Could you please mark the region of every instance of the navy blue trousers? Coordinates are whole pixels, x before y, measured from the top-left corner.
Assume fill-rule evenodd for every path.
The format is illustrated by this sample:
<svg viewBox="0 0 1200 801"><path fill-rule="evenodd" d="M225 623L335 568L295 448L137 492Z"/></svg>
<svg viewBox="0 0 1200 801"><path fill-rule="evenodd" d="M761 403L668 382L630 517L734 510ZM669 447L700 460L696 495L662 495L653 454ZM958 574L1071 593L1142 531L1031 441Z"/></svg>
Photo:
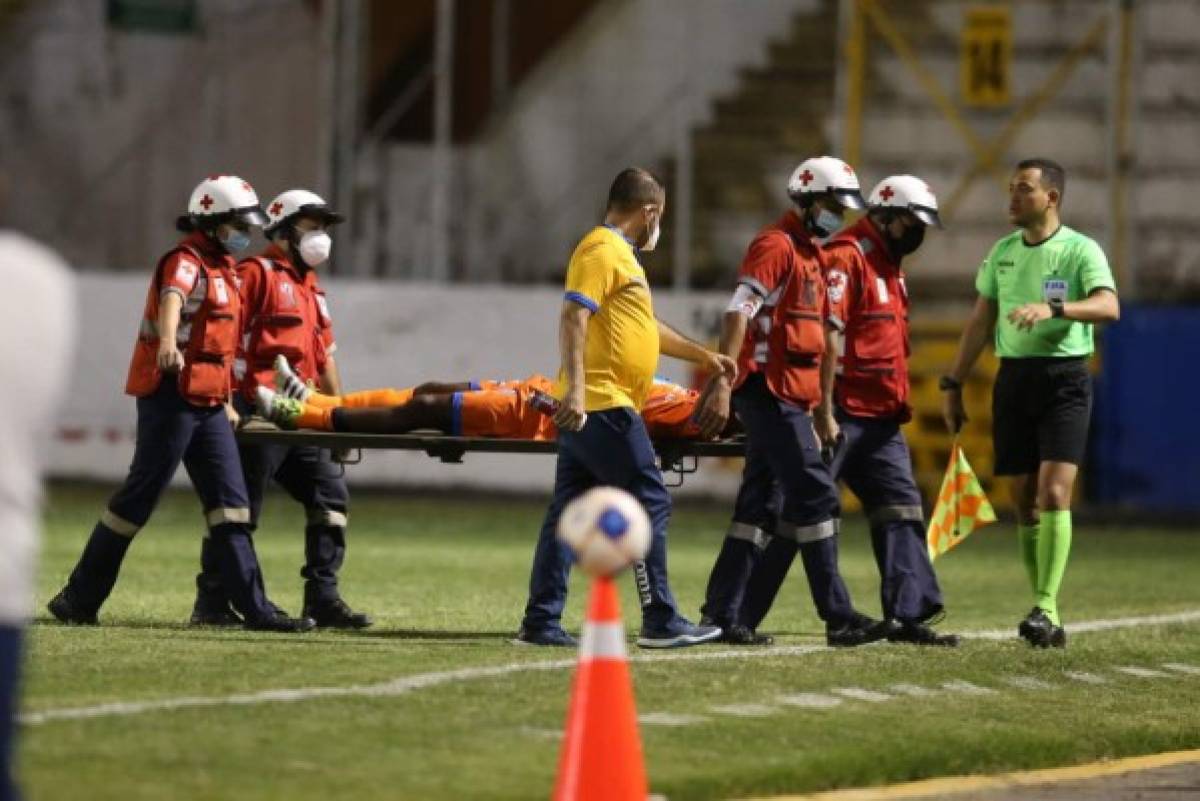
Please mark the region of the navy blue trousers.
<svg viewBox="0 0 1200 801"><path fill-rule="evenodd" d="M644 562L634 566L645 627L656 628L670 624L679 616L669 587L667 571L667 527L671 511L671 498L664 484L652 445L642 419L633 409L622 407L588 413L585 425L579 432L560 431L557 439L558 449L554 493L538 537L531 573L529 594L522 626L529 632L559 626L567 594L568 574L573 557L568 548L557 539L556 530L563 508L573 499L592 487L610 485L626 490L641 502L651 520L652 532L650 550Z"/></svg>
<svg viewBox="0 0 1200 801"><path fill-rule="evenodd" d="M251 535L249 506L233 431L221 407L200 407L189 404L178 392L175 382L167 377L154 394L137 399L137 435L135 453L126 481L108 503L107 510L95 528L67 584L71 595L83 609L98 610L112 591L126 552L135 534L147 523L181 461L201 501L207 523L211 563L223 589L238 612L254 620L271 613Z"/></svg>
<svg viewBox="0 0 1200 801"><path fill-rule="evenodd" d="M834 627L848 621L854 613L850 596L838 569L837 544L840 510L838 495L829 467L823 462L810 415L802 408L780 401L770 391L761 375L752 375L733 395L733 405L747 432L746 462L730 530L710 576L703 613L716 622L727 624L738 620L738 609L764 556L760 553L764 542L784 541L793 558L798 548L804 564L813 601L820 618Z"/></svg>
<svg viewBox="0 0 1200 801"><path fill-rule="evenodd" d="M305 562L299 574L306 579L305 594L306 603L339 598L338 573L345 559L349 493L340 467L333 462L329 450L312 446L256 445L240 445L239 454L248 493L251 522L256 526L260 519L266 491L270 482L275 481L306 510L305 545ZM202 571L197 580L201 594L215 595L218 587L210 541L206 539L201 556Z"/></svg>
<svg viewBox="0 0 1200 801"><path fill-rule="evenodd" d="M726 627L738 621L738 614L752 572L760 560L763 550L772 540L783 501L782 486L776 481L761 441L747 439L744 457L744 466L731 523L710 574L701 611L702 618Z"/></svg>
<svg viewBox="0 0 1200 801"><path fill-rule="evenodd" d="M18 679L21 660L22 631L19 627L0 625L0 801L18 801L20 797L13 776L12 768L15 734L15 726L18 703Z"/></svg>
<svg viewBox="0 0 1200 801"><path fill-rule="evenodd" d="M843 439L835 454L832 466L835 477L844 481L862 503L869 521L874 556L881 579L880 590L881 609L885 617L915 622L926 621L943 610L941 592L927 552L921 497L913 476L910 454L898 420L852 416L839 409L837 415ZM756 628L770 608L795 554L794 546L773 540L766 548L750 576L739 618L746 625Z"/></svg>

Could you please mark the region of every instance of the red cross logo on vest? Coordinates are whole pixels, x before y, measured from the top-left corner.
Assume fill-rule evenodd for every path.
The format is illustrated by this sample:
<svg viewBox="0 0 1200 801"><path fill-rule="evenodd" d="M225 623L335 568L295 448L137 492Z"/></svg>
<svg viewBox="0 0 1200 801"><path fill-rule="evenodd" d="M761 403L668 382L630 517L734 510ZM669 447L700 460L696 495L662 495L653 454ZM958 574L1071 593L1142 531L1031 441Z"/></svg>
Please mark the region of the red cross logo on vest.
<svg viewBox="0 0 1200 801"><path fill-rule="evenodd" d="M890 186L886 186L880 191L880 196L885 203L889 201L895 194L895 193Z"/></svg>
<svg viewBox="0 0 1200 801"><path fill-rule="evenodd" d="M283 204L279 202L274 202L270 208L271 215L275 216L279 216L283 209Z"/></svg>
<svg viewBox="0 0 1200 801"><path fill-rule="evenodd" d="M805 170L806 171L799 176L802 186L806 186L814 179L814 175L809 171Z"/></svg>
<svg viewBox="0 0 1200 801"><path fill-rule="evenodd" d="M199 201L199 205L200 205L207 211L211 208L215 201L208 195L206 193L203 198Z"/></svg>

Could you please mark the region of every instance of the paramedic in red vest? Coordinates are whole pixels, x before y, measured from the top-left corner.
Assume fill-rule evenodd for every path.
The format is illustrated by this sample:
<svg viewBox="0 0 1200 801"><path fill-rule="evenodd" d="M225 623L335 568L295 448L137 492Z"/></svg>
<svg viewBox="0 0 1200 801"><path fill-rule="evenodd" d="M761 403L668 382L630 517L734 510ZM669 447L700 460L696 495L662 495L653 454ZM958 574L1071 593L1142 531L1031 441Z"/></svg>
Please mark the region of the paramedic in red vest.
<svg viewBox="0 0 1200 801"><path fill-rule="evenodd" d="M62 622L95 625L98 611L113 589L124 556L134 537L148 521L162 493L182 461L202 503L214 578L249 630L311 631L313 620L290 618L267 599L251 536L250 509L234 436L235 413L230 405L232 368L240 332L241 305L231 256L249 245L249 227L266 221L253 188L239 177L226 175L207 178L192 192L187 213L176 224L187 235L160 259L148 291L125 391L137 398L137 435L135 452L126 482L108 503L64 589L48 603L48 610Z"/></svg>
<svg viewBox="0 0 1200 801"><path fill-rule="evenodd" d="M316 270L329 259L332 246L329 228L345 219L311 191L296 189L283 192L267 206L268 223L263 230L272 244L259 256L242 260L237 266L244 303L244 371L240 384L239 410L247 414L252 410L258 387L273 387L275 358L284 355L301 381L312 384L325 394L340 395L341 387L334 358L335 345L329 309ZM304 613L323 627L361 629L373 623L367 615L352 610L340 597L337 574L344 560L349 496L340 466L333 461L330 451L313 446L241 445L240 453L250 500L251 521L258 523L268 482L276 481L305 508L307 522L305 530ZM202 557L205 568L198 580L197 614L219 623L225 608L215 577Z"/></svg>
<svg viewBox="0 0 1200 801"><path fill-rule="evenodd" d="M831 467L836 478L844 481L862 503L870 525L873 549L881 579L881 603L889 641L952 647L958 644L957 636L936 633L927 623L944 609L941 593L927 550L921 497L913 476L911 458L901 425L910 420L908 298L901 261L921 247L928 225L941 227L936 197L925 181L910 175L894 175L880 182L870 194L868 215L832 238L825 246L829 298L840 334L837 338L842 355L837 376L826 374L825 399L814 414L817 433L825 445L835 449ZM780 546L772 543L749 583L741 617L750 625L756 625L770 606L790 559L773 557Z"/></svg>
<svg viewBox="0 0 1200 801"><path fill-rule="evenodd" d="M817 612L826 625L827 644L844 647L863 644L877 638L878 622L855 611L838 566L839 496L830 470L823 460L811 414L821 401L821 365L834 356L828 342L832 330L824 278L823 256L818 241L840 229L845 209L865 207L854 169L835 157L817 157L802 162L789 179L788 192L796 207L760 232L751 243L738 274L736 289L724 317L719 351L738 358L738 379L715 376L706 389L696 418L705 435L722 430L732 405L747 433L745 465L731 524L710 576L703 613L705 622L724 627L726 640L742 644L768 644L770 639L739 623L737 612L750 571L767 541L781 538L800 551Z"/></svg>

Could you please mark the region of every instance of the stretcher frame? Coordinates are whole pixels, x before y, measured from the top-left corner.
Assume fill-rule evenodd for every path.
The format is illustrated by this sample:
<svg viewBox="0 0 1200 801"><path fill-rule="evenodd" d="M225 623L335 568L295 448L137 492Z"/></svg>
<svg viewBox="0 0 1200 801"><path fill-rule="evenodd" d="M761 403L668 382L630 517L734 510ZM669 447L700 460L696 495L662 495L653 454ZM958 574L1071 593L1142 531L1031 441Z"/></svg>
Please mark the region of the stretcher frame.
<svg viewBox="0 0 1200 801"><path fill-rule="evenodd" d="M420 431L404 434L339 433L308 430L289 431L276 428L272 424L256 420L239 429L237 439L246 444L313 446L335 450L390 450L419 451L446 464L460 464L467 452L531 454L553 454L557 452L556 441L453 436ZM658 439L653 441L662 472L676 475L676 480L665 482L670 486L680 486L685 476L697 472L700 457L742 457L745 450L744 438L707 441L679 439ZM343 464L353 464L362 459L346 460Z"/></svg>

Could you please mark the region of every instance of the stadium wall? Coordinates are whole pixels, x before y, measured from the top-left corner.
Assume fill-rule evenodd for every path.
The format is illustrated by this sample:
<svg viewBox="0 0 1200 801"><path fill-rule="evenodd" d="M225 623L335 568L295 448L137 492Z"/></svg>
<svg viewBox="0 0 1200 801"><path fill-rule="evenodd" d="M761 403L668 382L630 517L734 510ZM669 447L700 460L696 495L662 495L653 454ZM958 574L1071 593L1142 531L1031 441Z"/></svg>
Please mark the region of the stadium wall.
<svg viewBox="0 0 1200 801"><path fill-rule="evenodd" d="M677 150L679 140L710 117L712 99L736 88L740 71L766 62L769 42L787 34L797 13L818 13L821 0L774 0L770 2L732 3L721 0L607 0L587 16L520 85L504 114L497 117L478 143L454 149L455 221L454 278L475 281L541 281L562 267L559 253L570 252L580 219L594 219L602 206L603 195L616 172L632 163L661 170ZM360 152L356 182L360 190L358 258L345 268L385 275L426 278L432 249L428 202L431 183L430 147L403 143Z"/></svg>

